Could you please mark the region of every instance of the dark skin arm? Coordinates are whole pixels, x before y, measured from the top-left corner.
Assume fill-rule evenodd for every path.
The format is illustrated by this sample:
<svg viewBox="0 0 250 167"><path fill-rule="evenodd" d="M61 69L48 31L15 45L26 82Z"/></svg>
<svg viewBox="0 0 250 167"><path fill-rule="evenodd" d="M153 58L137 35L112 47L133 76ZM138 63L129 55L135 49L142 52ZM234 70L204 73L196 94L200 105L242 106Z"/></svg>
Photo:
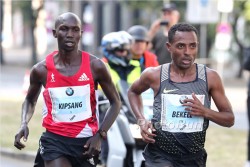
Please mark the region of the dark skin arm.
<svg viewBox="0 0 250 167"><path fill-rule="evenodd" d="M143 92L150 88L152 88L155 96L160 86L160 80L159 76L160 70L160 66L152 68L150 68L150 67L145 70L144 71L141 75L139 79L134 82L131 86L128 91L128 96L131 107L136 117L141 130L141 135L143 140L148 143L153 143L156 141L152 138L156 135L151 132L155 130L150 122L146 120L143 114L143 105L141 95Z"/></svg>
<svg viewBox="0 0 250 167"><path fill-rule="evenodd" d="M224 88L221 80L218 74L214 71L210 69L207 69L208 84L209 92L219 112L204 107L197 97L196 97L194 93L192 95L193 99L189 99L184 101L189 103L182 104L187 107L186 109L191 115L204 117L214 122L219 125L227 127L230 127L234 125L234 115L232 109L232 107L228 99L225 94Z"/></svg>
<svg viewBox="0 0 250 167"><path fill-rule="evenodd" d="M119 95L112 81L110 74L105 65L100 59L94 58L92 55L91 60L91 64L92 74L94 79L96 83L99 83L104 93L108 99L110 103L110 105L109 109L108 109L102 124L99 129L106 131L107 132L117 117L119 113L121 105ZM91 138L90 138L84 146L87 150L84 154L85 155L89 155L89 156L98 154L100 150L101 143L101 139L102 139L99 133L98 133Z"/></svg>
<svg viewBox="0 0 250 167"><path fill-rule="evenodd" d="M24 148L26 146L20 141L22 137L25 142L28 140L29 132L28 124L34 113L35 108L37 101L38 98L41 91L42 85L42 79L44 79L44 77L42 77L41 72L44 72L45 70L44 62L42 62L32 67L30 74L30 85L25 99L22 105L21 122L20 128L18 132L15 136L14 146L20 150Z"/></svg>

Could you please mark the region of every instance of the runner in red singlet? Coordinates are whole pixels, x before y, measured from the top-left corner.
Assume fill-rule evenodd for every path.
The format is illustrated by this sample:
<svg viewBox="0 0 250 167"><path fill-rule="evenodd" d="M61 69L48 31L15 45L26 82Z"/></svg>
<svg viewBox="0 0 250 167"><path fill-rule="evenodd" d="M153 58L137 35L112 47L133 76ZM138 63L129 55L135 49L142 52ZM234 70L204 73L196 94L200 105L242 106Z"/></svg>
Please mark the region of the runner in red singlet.
<svg viewBox="0 0 250 167"><path fill-rule="evenodd" d="M81 24L79 17L72 13L68 12L61 15L57 18L53 32L54 37L57 38L58 46L58 51L55 51L47 56L46 59L33 66L30 76L30 84L27 95L22 105L21 126L18 132L15 136L14 144L16 148L22 150L25 146L20 140L27 140L29 133L28 124L34 112L38 97L43 87L44 87L43 95L45 104L43 110L43 126L46 130L41 136L39 144L39 153L44 161L45 167L83 167L96 166L96 164L100 150L101 140L105 139L108 130L116 118L120 108L120 103L119 96L111 79L111 77L104 63L96 57L80 50L78 46L82 33ZM110 106L104 119L102 125L98 125L98 121L96 105L96 92L95 92L99 83L110 103Z"/></svg>

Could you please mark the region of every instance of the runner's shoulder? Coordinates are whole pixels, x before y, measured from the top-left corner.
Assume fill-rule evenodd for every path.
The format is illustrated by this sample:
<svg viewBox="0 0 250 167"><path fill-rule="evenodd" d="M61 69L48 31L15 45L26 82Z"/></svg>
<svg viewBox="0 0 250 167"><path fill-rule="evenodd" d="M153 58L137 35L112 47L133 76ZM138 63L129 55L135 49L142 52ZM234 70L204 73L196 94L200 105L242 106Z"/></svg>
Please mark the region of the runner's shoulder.
<svg viewBox="0 0 250 167"><path fill-rule="evenodd" d="M34 73L32 74L42 75L47 73L46 61L44 60L43 60L39 62L34 65L33 66L31 69L31 74Z"/></svg>
<svg viewBox="0 0 250 167"><path fill-rule="evenodd" d="M154 75L152 76L159 75L161 68L161 66L157 66L155 67L149 67L145 69L142 73L142 75L147 76L151 76Z"/></svg>

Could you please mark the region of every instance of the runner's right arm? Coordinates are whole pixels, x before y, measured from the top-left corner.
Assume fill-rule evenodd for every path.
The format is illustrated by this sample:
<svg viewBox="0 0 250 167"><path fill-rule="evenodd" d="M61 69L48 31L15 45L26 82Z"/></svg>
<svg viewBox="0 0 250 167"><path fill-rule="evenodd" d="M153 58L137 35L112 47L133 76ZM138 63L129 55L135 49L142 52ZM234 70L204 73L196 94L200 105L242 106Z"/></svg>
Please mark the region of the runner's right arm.
<svg viewBox="0 0 250 167"><path fill-rule="evenodd" d="M25 142L28 138L29 132L28 124L34 113L35 107L40 93L42 88L42 84L43 82L45 83L46 74L44 73L46 70L45 66L44 66L43 62L42 62L33 66L30 73L30 83L27 94L24 101L22 105L21 119L21 123L20 128L18 132L15 136L14 146L20 150L24 148L26 146L20 141L22 137Z"/></svg>

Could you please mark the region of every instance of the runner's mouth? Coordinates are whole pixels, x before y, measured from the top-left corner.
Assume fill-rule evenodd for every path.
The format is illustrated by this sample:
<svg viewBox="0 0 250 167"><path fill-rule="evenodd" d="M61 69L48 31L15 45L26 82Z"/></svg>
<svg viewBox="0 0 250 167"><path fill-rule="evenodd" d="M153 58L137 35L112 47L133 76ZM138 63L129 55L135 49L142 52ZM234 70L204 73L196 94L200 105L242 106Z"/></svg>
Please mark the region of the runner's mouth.
<svg viewBox="0 0 250 167"><path fill-rule="evenodd" d="M69 46L73 46L75 44L72 42L65 42L65 45Z"/></svg>

